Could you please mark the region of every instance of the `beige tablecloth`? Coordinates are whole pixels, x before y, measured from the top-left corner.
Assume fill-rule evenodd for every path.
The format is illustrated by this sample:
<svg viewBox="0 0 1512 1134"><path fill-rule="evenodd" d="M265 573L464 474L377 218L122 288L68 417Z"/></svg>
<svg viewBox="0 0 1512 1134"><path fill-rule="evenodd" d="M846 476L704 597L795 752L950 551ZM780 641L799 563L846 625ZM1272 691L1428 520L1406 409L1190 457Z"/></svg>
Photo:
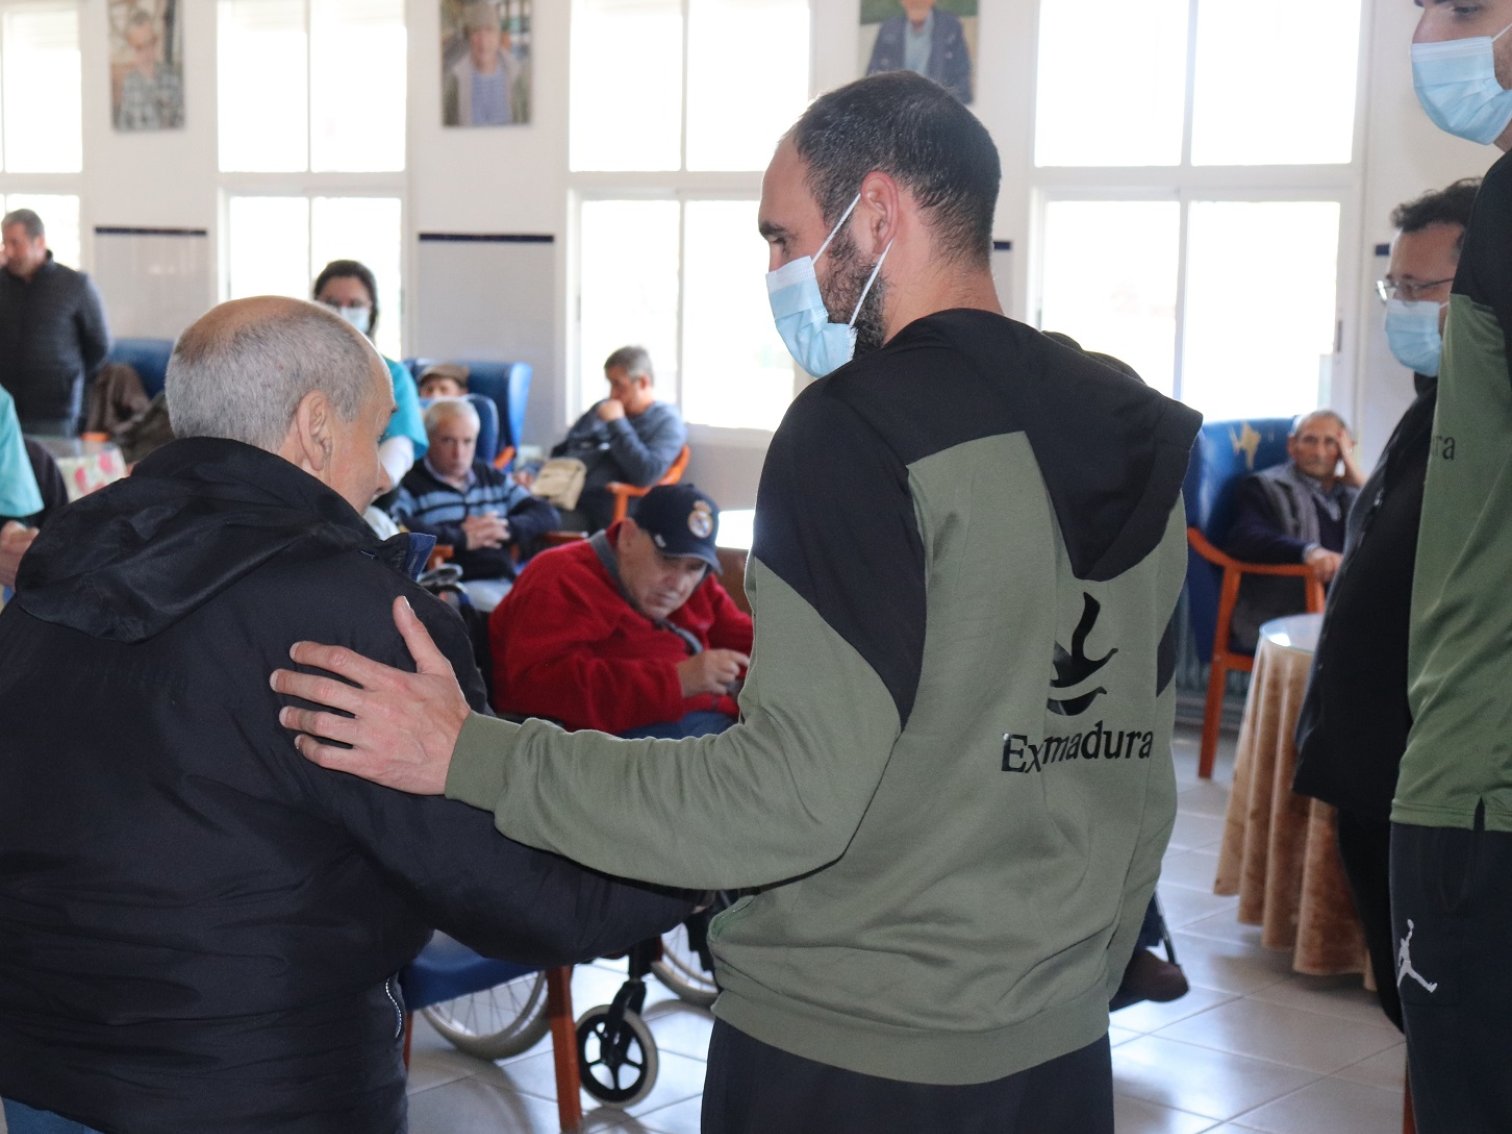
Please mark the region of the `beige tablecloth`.
<svg viewBox="0 0 1512 1134"><path fill-rule="evenodd" d="M1312 659L1312 650L1282 643L1286 636L1262 636L1237 745L1233 786L1228 805L1215 889L1220 895L1239 895L1238 921L1261 927L1264 946L1292 951L1294 971L1315 975L1361 972L1369 979L1366 948L1337 849L1335 809L1290 790L1296 761L1293 737Z"/></svg>

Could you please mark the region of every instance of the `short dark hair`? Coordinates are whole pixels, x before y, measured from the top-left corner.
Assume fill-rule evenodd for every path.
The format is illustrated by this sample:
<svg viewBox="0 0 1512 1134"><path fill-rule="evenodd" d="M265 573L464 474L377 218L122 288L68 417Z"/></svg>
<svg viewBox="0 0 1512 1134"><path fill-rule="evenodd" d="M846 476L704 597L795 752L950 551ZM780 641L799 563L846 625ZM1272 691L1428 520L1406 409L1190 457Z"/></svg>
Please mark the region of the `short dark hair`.
<svg viewBox="0 0 1512 1134"><path fill-rule="evenodd" d="M908 71L893 71L862 78L819 97L788 134L808 168L807 184L819 204L826 224L833 227L859 190L863 178L873 170L889 174L910 191L927 212L941 248L948 257L979 266L987 265L991 248L991 227L1001 176L1000 158L987 130L954 96L933 81Z"/></svg>
<svg viewBox="0 0 1512 1134"><path fill-rule="evenodd" d="M369 339L375 334L379 316L379 304L378 291L375 277L371 270L360 262L348 259L342 259L329 262L315 280L312 289L312 299L318 300L321 292L327 283L334 279L343 278L356 278L363 283L369 294L371 302L371 312L368 333Z"/></svg>
<svg viewBox="0 0 1512 1134"><path fill-rule="evenodd" d="M1455 245L1456 253L1463 247L1464 231L1469 226L1473 205L1481 184L1481 178L1471 177L1458 180L1443 189L1429 191L1415 199L1398 205L1391 214L1391 224L1402 233L1416 233L1434 224L1447 224L1460 226L1461 231Z"/></svg>
<svg viewBox="0 0 1512 1134"><path fill-rule="evenodd" d="M45 235L45 230L42 220L35 211L27 208L20 208L7 213L0 220L0 229L7 228L16 225L21 225L29 238L34 240Z"/></svg>

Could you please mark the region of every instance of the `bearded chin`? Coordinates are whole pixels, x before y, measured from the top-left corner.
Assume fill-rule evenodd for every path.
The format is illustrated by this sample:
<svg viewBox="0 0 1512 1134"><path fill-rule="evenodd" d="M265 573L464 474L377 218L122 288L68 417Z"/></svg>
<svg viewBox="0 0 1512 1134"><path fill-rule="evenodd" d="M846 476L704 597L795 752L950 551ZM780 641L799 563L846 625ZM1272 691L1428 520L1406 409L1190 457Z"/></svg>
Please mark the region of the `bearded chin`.
<svg viewBox="0 0 1512 1134"><path fill-rule="evenodd" d="M856 309L856 303L875 265L858 263L857 250L848 233L841 233L832 244L835 269L830 281L835 291L824 298L831 322L847 323ZM879 349L884 342L882 309L886 292L886 283L879 273L855 317L853 325L856 335L854 358Z"/></svg>

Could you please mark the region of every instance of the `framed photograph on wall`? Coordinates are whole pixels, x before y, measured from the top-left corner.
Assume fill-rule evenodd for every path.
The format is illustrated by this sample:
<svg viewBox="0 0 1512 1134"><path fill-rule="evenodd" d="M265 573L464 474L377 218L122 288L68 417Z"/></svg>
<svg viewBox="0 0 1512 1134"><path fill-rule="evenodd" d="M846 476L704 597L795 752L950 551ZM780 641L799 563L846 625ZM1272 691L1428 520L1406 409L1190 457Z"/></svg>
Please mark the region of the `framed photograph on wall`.
<svg viewBox="0 0 1512 1134"><path fill-rule="evenodd" d="M529 124L531 109L531 0L441 0L442 31L441 64L443 99L443 125L459 127L502 126Z"/></svg>
<svg viewBox="0 0 1512 1134"><path fill-rule="evenodd" d="M117 131L131 132L181 129L184 124L182 3L178 0L110 0L110 71L113 125Z"/></svg>
<svg viewBox="0 0 1512 1134"><path fill-rule="evenodd" d="M974 88L974 64L977 48L978 0L862 0L860 20L860 59L865 75L894 70L912 70L938 82L964 103L972 103Z"/></svg>

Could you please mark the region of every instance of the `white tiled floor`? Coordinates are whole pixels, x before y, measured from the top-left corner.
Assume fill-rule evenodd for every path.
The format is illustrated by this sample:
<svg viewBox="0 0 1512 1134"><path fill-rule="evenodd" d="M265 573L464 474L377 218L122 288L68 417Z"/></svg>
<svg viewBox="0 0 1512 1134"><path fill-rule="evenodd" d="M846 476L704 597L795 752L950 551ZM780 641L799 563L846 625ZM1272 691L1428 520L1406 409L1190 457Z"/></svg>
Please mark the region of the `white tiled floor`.
<svg viewBox="0 0 1512 1134"><path fill-rule="evenodd" d="M1357 978L1310 978L1291 973L1285 955L1259 947L1258 932L1235 921L1235 900L1211 894L1232 766L1232 737L1224 739L1213 783L1196 780L1195 733L1178 733L1179 815L1160 886L1162 903L1193 990L1177 1002L1133 1005L1112 1017L1118 1134L1393 1134L1400 1129L1405 1048ZM410 1097L412 1134L542 1134L558 1130L549 1040L523 1056L491 1065L456 1054L420 1020L415 1035ZM585 1130L666 1134L698 1134L704 1055L713 1017L682 1003L653 980L649 982L647 1017L661 1053L661 1073L653 1093L627 1113L585 1105ZM576 1010L609 1001L623 977L623 969L601 964L579 968L573 981Z"/></svg>
<svg viewBox="0 0 1512 1134"><path fill-rule="evenodd" d="M1169 1005L1142 1003L1114 1015L1112 1031L1118 1134L1393 1134L1400 1129L1405 1048L1356 978L1308 978L1291 973L1285 956L1258 946L1258 931L1236 923L1233 899L1216 898L1211 892L1232 765L1232 738L1225 740L1213 783L1196 780L1195 736L1182 731L1175 756L1181 794L1178 821L1159 890L1192 991ZM559 1130L549 1040L523 1055L491 1065L455 1052L421 1019L417 1019L410 1079L411 1134L542 1134ZM697 1134L710 1014L682 1003L652 979L645 1012L660 1052L660 1074L652 1094L628 1112L586 1107L585 1131ZM623 978L623 965L598 964L577 969L573 992L577 1011L609 1001Z"/></svg>

